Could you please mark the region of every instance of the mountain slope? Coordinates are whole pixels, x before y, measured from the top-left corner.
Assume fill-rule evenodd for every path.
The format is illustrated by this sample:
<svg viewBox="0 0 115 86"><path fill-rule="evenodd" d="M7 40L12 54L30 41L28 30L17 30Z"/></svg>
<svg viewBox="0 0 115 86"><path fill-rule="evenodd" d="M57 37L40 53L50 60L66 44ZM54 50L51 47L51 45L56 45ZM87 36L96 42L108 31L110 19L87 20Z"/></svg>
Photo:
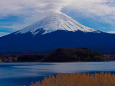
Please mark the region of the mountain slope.
<svg viewBox="0 0 115 86"><path fill-rule="evenodd" d="M38 22L23 29L8 35L0 38L0 53L34 53L36 52L41 53L45 53L58 48L76 48L85 47L90 48L94 50L98 50L104 52L115 52L115 34L110 34L98 31L94 29L90 28L87 27L81 24L64 14L54 14L51 16L49 16Z"/></svg>

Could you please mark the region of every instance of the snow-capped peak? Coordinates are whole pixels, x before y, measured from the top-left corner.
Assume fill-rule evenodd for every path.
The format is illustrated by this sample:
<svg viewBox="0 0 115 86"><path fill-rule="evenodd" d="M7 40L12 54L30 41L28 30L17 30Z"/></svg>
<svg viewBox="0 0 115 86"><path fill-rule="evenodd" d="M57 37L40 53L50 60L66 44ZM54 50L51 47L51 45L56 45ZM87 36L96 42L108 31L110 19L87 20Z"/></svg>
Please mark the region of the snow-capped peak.
<svg viewBox="0 0 115 86"><path fill-rule="evenodd" d="M73 31L74 32L79 30L85 32L95 32L99 33L100 32L96 30L85 26L81 24L65 14L61 13L51 13L53 14L43 19L38 22L27 27L17 32L18 33L25 33L30 32L35 35L38 33L39 33L40 30L38 29L43 29L45 32L43 34L51 33L51 32L59 30Z"/></svg>

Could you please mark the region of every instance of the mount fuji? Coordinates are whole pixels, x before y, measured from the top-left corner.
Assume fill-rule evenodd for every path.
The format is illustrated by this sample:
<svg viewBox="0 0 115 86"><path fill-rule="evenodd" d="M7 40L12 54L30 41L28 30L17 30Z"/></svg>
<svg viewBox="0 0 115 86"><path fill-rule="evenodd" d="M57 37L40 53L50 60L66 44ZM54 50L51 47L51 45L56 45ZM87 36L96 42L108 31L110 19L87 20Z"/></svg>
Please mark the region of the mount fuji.
<svg viewBox="0 0 115 86"><path fill-rule="evenodd" d="M36 53L34 52L41 53L46 53L55 49L60 48L76 48L85 47L90 48L94 50L98 50L104 52L114 52L115 50L115 34L111 34L102 32L85 26L76 21L70 17L62 13L52 13L52 15L48 16L45 18L35 23L20 30L5 36L1 37L0 38L0 53Z"/></svg>

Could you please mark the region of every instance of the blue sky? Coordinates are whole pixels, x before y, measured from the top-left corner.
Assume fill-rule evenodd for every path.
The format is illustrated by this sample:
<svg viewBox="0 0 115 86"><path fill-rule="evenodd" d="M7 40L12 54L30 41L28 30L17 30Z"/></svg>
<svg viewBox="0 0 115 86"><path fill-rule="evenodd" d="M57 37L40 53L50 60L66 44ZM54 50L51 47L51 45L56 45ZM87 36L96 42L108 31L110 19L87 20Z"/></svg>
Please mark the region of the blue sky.
<svg viewBox="0 0 115 86"><path fill-rule="evenodd" d="M62 12L70 16L79 22L86 26L99 30L106 32L108 32L115 33L115 0L22 0L24 1L18 0L0 0L0 36L6 35L10 33L14 32L23 28L35 22L40 20L46 16L52 13L53 12Z"/></svg>

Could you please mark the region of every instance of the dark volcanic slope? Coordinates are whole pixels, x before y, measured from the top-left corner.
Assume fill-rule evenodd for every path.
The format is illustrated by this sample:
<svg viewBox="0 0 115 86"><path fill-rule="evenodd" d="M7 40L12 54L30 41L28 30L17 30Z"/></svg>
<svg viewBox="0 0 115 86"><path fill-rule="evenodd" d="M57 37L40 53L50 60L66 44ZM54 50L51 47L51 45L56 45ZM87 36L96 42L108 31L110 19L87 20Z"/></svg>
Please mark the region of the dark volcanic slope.
<svg viewBox="0 0 115 86"><path fill-rule="evenodd" d="M16 34L14 33L0 38L0 51L1 53L6 52L6 53L23 52L36 52L43 53L59 48L76 48L85 47L104 52L114 52L115 50L115 34L102 33L88 32L87 33L80 31L73 32L69 31L59 30L49 33L43 35L42 33L44 32L41 28L41 31L36 35L35 36L30 33L30 32L23 34Z"/></svg>

